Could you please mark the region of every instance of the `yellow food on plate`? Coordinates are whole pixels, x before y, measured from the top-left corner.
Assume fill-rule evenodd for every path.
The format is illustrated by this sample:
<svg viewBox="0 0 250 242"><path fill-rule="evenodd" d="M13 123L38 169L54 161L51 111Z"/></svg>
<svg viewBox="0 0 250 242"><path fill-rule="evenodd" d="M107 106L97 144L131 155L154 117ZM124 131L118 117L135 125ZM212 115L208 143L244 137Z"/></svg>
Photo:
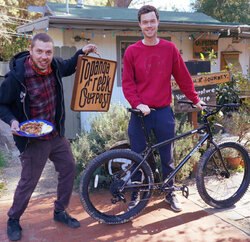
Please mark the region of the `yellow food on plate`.
<svg viewBox="0 0 250 242"><path fill-rule="evenodd" d="M30 122L28 122L22 125L20 129L21 129L21 131L31 135L36 135L36 136L48 133L52 131L53 127L43 122L39 121L40 122L32 121Z"/></svg>

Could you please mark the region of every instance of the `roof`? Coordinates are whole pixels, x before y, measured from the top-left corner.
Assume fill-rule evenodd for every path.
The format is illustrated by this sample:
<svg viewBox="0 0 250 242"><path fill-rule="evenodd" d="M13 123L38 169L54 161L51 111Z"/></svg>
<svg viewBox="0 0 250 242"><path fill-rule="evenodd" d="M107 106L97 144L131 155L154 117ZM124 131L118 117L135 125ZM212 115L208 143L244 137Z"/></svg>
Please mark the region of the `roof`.
<svg viewBox="0 0 250 242"><path fill-rule="evenodd" d="M139 30L137 17L138 9L95 6L84 5L83 7L79 7L75 4L69 4L68 6L64 3L47 2L45 6L46 10L43 17L32 22L18 27L18 32L28 32L34 29L59 28L70 28L91 30L92 29L113 30L117 29L122 30ZM160 20L159 31L195 31L226 31L229 29L234 30L238 32L239 25L234 23L223 23L205 14L197 12L183 12L159 11ZM241 30L249 31L249 25L241 25Z"/></svg>
<svg viewBox="0 0 250 242"><path fill-rule="evenodd" d="M69 4L69 15L65 14L66 12L66 4L63 3L47 2L48 11L52 16L68 18L85 18L95 20L114 20L133 21L138 22L137 17L138 9L128 8L107 7L97 6L93 6L85 5L81 8L74 4ZM194 12L196 13L186 12L159 11L160 21L163 22L178 22L201 23L221 23L217 20L213 19L213 18L202 13Z"/></svg>

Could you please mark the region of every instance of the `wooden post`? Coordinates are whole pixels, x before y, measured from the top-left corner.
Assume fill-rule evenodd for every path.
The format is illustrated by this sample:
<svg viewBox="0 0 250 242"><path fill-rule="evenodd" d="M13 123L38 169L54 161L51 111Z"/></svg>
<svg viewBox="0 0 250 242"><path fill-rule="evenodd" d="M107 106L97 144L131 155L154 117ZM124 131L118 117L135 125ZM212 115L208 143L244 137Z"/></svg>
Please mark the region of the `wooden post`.
<svg viewBox="0 0 250 242"><path fill-rule="evenodd" d="M188 115L188 120L194 127L196 130L198 127L198 114L195 110L195 112L189 112Z"/></svg>

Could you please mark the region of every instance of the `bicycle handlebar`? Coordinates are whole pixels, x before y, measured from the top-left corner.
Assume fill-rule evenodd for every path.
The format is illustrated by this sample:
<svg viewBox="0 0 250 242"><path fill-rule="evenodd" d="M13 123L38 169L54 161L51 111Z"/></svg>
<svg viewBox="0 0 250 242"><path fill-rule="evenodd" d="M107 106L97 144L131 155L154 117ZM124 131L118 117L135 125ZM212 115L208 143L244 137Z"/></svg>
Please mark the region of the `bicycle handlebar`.
<svg viewBox="0 0 250 242"><path fill-rule="evenodd" d="M217 108L211 111L210 111L205 108L202 110L204 110L206 114L204 115L207 117L213 115L217 113L223 108L225 107L230 108L236 108L241 106L241 104L235 103L229 103L227 104L218 105L206 104L200 104L205 107L210 107ZM127 108L128 111L135 114L139 115L143 115L143 113L138 109L131 108ZM188 101L178 101L178 103L181 103L190 105L194 108L196 108L196 106L192 103L194 102ZM151 111L157 111L153 108L150 108Z"/></svg>
<svg viewBox="0 0 250 242"><path fill-rule="evenodd" d="M225 107L229 107L234 108L242 106L240 105L242 104L234 103L231 103L227 104L217 105L205 104L201 104L201 106L212 107L216 107L221 109L221 108ZM178 103L182 103L191 105L193 108L196 108L192 101L178 101Z"/></svg>
<svg viewBox="0 0 250 242"><path fill-rule="evenodd" d="M135 114L143 114L141 110L132 108L127 108L128 111ZM150 108L150 111L157 111L153 108Z"/></svg>
<svg viewBox="0 0 250 242"><path fill-rule="evenodd" d="M231 103L227 104L217 105L205 104L201 104L201 105L206 107L210 107L217 108L210 111L208 109L204 108L203 111L205 111L204 117L209 117L209 116L217 114L222 108L226 107L232 109L232 108L236 108L241 106L241 104L235 103ZM191 105L194 108L196 108L194 104L192 103L194 102L188 101L178 101L178 103L182 103Z"/></svg>

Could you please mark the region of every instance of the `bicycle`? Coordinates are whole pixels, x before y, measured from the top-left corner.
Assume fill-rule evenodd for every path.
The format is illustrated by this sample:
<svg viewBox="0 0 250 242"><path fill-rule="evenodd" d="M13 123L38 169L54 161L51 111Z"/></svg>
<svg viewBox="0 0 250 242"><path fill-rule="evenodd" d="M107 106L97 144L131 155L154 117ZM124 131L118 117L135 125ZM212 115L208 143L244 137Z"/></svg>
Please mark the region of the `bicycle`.
<svg viewBox="0 0 250 242"><path fill-rule="evenodd" d="M196 184L198 192L202 199L209 205L215 208L224 208L229 207L236 203L244 194L248 188L250 180L250 159L247 150L241 145L235 142L225 142L217 144L214 140L209 117L215 115L223 108L234 109L240 106L239 104L226 104L222 105L205 105L202 116L203 122L202 126L168 140L152 145L146 132L143 120L143 115L138 109L127 109L139 117L146 137L146 149L142 156L128 149L118 149L107 151L93 159L86 168L82 175L80 182L80 199L84 208L90 216L100 222L108 224L121 224L129 221L136 217L146 206L154 190L159 190L163 192L182 191L182 195L187 198L190 193L186 185L169 187L168 184L182 167L199 148L207 141L207 149L201 158L196 171ZM147 161L149 157L153 155L154 151L158 148L174 141L199 132L202 137L189 153L163 182L154 183L154 178L153 173ZM128 209L128 204L130 201L131 193L137 191L140 195L140 199L137 205L133 209ZM232 167L229 162L230 158L240 158L240 164L236 167ZM133 178L139 170L141 174L141 180L135 182ZM192 105L192 102L186 101L179 102Z"/></svg>

